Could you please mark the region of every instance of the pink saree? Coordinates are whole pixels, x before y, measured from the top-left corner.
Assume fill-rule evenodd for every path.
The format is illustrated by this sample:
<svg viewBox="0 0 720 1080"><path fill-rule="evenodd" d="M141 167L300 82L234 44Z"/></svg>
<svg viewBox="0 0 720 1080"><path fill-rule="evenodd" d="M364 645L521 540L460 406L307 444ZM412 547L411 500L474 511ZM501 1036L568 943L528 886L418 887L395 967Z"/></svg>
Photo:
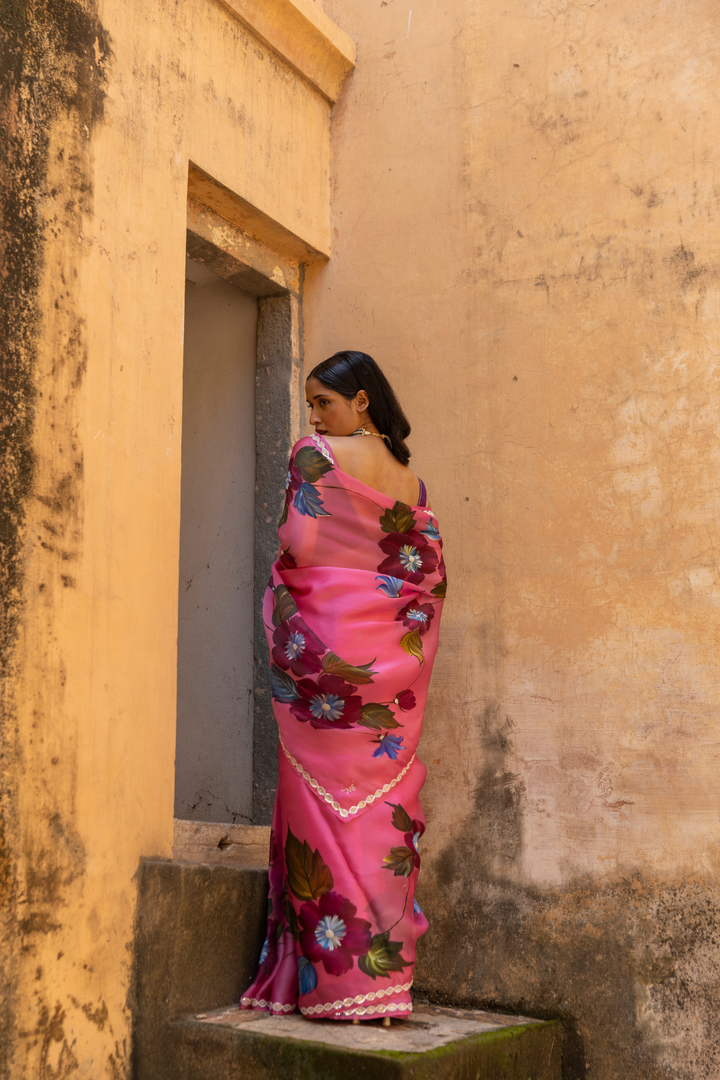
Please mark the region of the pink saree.
<svg viewBox="0 0 720 1080"><path fill-rule="evenodd" d="M265 597L263 613L270 648L273 707L278 724L280 765L270 844L268 929L256 979L241 998L241 1007L287 1013L297 1008L308 1017L336 1019L410 1014L415 942L428 925L414 897L419 865L418 842L426 827L418 797L427 772L416 756L446 587L440 535L431 508L398 503L339 470L323 437L313 434L294 446L286 486L286 501L279 528L280 550Z"/></svg>

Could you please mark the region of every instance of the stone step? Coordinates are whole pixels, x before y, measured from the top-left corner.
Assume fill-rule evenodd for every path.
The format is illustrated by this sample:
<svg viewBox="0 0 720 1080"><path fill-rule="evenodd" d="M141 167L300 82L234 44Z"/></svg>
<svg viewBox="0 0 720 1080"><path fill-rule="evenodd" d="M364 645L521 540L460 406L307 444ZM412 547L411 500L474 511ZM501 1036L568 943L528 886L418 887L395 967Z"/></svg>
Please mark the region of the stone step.
<svg viewBox="0 0 720 1080"><path fill-rule="evenodd" d="M560 1080L561 1026L557 1023L480 1012L418 1005L412 1017L383 1028L380 1021L364 1021L360 1024L306 1019L299 1014L280 1017L228 1008L226 1003L236 1001L254 976L266 927L267 871L224 865L198 865L149 858L140 866L133 1003L133 1080L325 1080L423 1080L438 1077L465 1080Z"/></svg>
<svg viewBox="0 0 720 1080"><path fill-rule="evenodd" d="M165 1074L175 1080L228 1080L231 1076L251 1080L502 1080L561 1080L561 1029L558 1022L418 1005L408 1019L393 1021L388 1029L378 1020L354 1024L326 1020L310 1021L298 1014L283 1016L242 1012L235 1007L197 1016L168 1026L173 1048L172 1071Z"/></svg>

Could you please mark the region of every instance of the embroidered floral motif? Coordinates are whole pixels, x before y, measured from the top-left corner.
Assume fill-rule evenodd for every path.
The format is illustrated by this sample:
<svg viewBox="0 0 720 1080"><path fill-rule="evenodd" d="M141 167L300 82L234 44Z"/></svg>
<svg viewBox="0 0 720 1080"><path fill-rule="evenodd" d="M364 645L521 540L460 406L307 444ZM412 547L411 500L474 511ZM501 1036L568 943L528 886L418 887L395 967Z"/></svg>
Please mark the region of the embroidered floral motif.
<svg viewBox="0 0 720 1080"><path fill-rule="evenodd" d="M380 744L372 755L375 759L385 754L392 760L396 760L399 751L403 749L403 737L387 733L375 741Z"/></svg>
<svg viewBox="0 0 720 1080"><path fill-rule="evenodd" d="M393 808L392 823L395 828L404 833L404 846L392 847L390 852L383 860L383 869L392 869L395 876L409 877L415 868L420 866L420 859L418 846L420 837L425 831L424 823L416 819L411 819L403 807L399 804L387 803Z"/></svg>
<svg viewBox="0 0 720 1080"><path fill-rule="evenodd" d="M299 618L295 617L278 625L274 631L272 655L274 662L284 670L289 670L297 677L316 673L322 669L321 655L326 651L326 647L308 627Z"/></svg>
<svg viewBox="0 0 720 1080"><path fill-rule="evenodd" d="M302 679L297 685L299 700L294 701L290 708L298 720L310 723L313 728L348 728L361 719L362 699L352 692L357 688L335 675L321 674L316 682L310 679Z"/></svg>
<svg viewBox="0 0 720 1080"><path fill-rule="evenodd" d="M392 532L379 542L379 547L388 556L377 568L380 574L385 574L400 578L414 585L420 584L426 575L431 574L436 568L438 559L435 551L427 542L421 533L411 530L404 533Z"/></svg>
<svg viewBox="0 0 720 1080"><path fill-rule="evenodd" d="M298 959L299 994L303 996L313 991L317 985L317 973L313 964L302 954Z"/></svg>
<svg viewBox="0 0 720 1080"><path fill-rule="evenodd" d="M329 456L305 445L299 449L291 460L286 480L286 498L284 510L280 520L279 527L283 525L287 519L289 506L291 501L301 515L316 518L330 515L324 506L323 501L314 485L329 471L333 468L333 463Z"/></svg>
<svg viewBox="0 0 720 1080"><path fill-rule="evenodd" d="M333 891L323 894L317 902L313 901L303 904L299 914L299 921L301 926L300 945L303 953L310 962L321 963L328 974L339 976L353 968L353 957L366 953L371 941L371 925L368 921L356 918L357 909L348 899Z"/></svg>
<svg viewBox="0 0 720 1080"><path fill-rule="evenodd" d="M431 540L438 542L442 539L437 527L437 523L430 514L430 520L422 530L422 533Z"/></svg>
<svg viewBox="0 0 720 1080"><path fill-rule="evenodd" d="M415 695L412 690L408 689L403 691L396 697L395 702L403 712L410 711L415 708L417 703L416 700Z"/></svg>
<svg viewBox="0 0 720 1080"><path fill-rule="evenodd" d="M385 593L388 597L395 598L401 596L404 583L403 579L385 575L379 575L374 578L381 584L376 585L376 589Z"/></svg>
<svg viewBox="0 0 720 1080"><path fill-rule="evenodd" d="M414 600L412 600L400 610L396 616L396 621L401 621L404 626L417 631L422 637L426 634L430 628L431 623L434 617L434 607L430 604L421 604Z"/></svg>

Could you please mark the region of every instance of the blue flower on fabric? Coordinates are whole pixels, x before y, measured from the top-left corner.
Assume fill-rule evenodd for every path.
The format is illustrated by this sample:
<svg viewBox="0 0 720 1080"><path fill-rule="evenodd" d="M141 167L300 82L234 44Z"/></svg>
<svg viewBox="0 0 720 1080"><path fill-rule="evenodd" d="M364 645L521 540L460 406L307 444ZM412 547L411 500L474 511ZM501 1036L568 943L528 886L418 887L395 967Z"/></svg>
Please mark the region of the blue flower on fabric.
<svg viewBox="0 0 720 1080"><path fill-rule="evenodd" d="M419 854L419 841L421 834L420 832L416 832L412 834L412 842L415 852Z"/></svg>
<svg viewBox="0 0 720 1080"><path fill-rule="evenodd" d="M412 600L400 610L396 616L396 621L401 621L410 631L417 631L422 637L426 634L434 617L434 610L432 604L420 604L416 600Z"/></svg>
<svg viewBox="0 0 720 1080"><path fill-rule="evenodd" d="M403 580L391 576L383 575L378 575L374 580L381 582L376 586L376 590L379 590L389 597L396 598L401 595L404 583Z"/></svg>
<svg viewBox="0 0 720 1080"><path fill-rule="evenodd" d="M423 913L416 899L414 899L413 904L413 909L415 914L419 914L422 915Z"/></svg>
<svg viewBox="0 0 720 1080"><path fill-rule="evenodd" d="M352 692L357 688L338 676L322 673L316 680L304 679L294 684L295 698L289 709L301 722L309 722L313 728L347 728L361 720L362 698ZM285 698L278 698L274 689L273 693L277 700L289 700L289 695Z"/></svg>
<svg viewBox="0 0 720 1080"><path fill-rule="evenodd" d="M435 520L431 517L430 521L422 531L423 535L427 536L431 540L436 541L440 541L441 537L436 524Z"/></svg>
<svg viewBox="0 0 720 1080"><path fill-rule="evenodd" d="M323 502L314 486L308 482L303 482L295 495L294 501L294 505L300 514L314 518L322 516L331 516L329 511L325 510Z"/></svg>
<svg viewBox="0 0 720 1080"><path fill-rule="evenodd" d="M266 937L263 944L259 960L259 964L262 964L266 959L269 953L269 939L270 938Z"/></svg>
<svg viewBox="0 0 720 1080"><path fill-rule="evenodd" d="M420 584L426 575L433 574L438 564L437 553L422 533L410 528L406 533L392 532L386 535L377 545L387 557L377 567L380 574L388 574L402 579L414 585Z"/></svg>
<svg viewBox="0 0 720 1080"><path fill-rule="evenodd" d="M342 716L344 709L344 699L334 694L326 693L328 694L320 694L312 698L310 702L310 710L317 720L335 721Z"/></svg>
<svg viewBox="0 0 720 1080"><path fill-rule="evenodd" d="M300 631L291 632L285 647L285 652L288 660L292 661L301 656L305 649L305 637Z"/></svg>
<svg viewBox="0 0 720 1080"><path fill-rule="evenodd" d="M422 558L420 553L417 548L410 544L407 544L400 547L398 554L398 558L403 568L410 573L416 573L420 571L422 566Z"/></svg>
<svg viewBox="0 0 720 1080"><path fill-rule="evenodd" d="M314 932L315 939L322 948L332 951L340 947L347 931L345 922L337 915L326 915L317 922Z"/></svg>
<svg viewBox="0 0 720 1080"><path fill-rule="evenodd" d="M298 959L299 993L303 995L310 993L316 988L318 979L316 970L314 966L306 957L301 955Z"/></svg>
<svg viewBox="0 0 720 1080"><path fill-rule="evenodd" d="M326 650L324 645L296 615L294 621L287 619L278 625L273 634L273 647L272 651L273 661L283 670L290 670L295 676L302 676L320 671L322 667L321 656Z"/></svg>
<svg viewBox="0 0 720 1080"><path fill-rule="evenodd" d="M378 739L379 745L372 755L374 758L378 758L385 754L392 760L396 760L400 750L404 749L403 744L403 737L391 734L385 734Z"/></svg>

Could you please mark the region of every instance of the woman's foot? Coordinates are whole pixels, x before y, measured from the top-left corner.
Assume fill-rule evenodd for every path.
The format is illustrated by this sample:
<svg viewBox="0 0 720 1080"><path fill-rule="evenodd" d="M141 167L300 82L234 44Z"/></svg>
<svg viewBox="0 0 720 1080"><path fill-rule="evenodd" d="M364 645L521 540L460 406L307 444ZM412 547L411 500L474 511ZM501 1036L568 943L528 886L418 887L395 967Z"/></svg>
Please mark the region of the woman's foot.
<svg viewBox="0 0 720 1080"><path fill-rule="evenodd" d="M382 1026L386 1027L390 1027L391 1025L391 1020L389 1016L387 1016L383 1018L382 1022Z"/></svg>

